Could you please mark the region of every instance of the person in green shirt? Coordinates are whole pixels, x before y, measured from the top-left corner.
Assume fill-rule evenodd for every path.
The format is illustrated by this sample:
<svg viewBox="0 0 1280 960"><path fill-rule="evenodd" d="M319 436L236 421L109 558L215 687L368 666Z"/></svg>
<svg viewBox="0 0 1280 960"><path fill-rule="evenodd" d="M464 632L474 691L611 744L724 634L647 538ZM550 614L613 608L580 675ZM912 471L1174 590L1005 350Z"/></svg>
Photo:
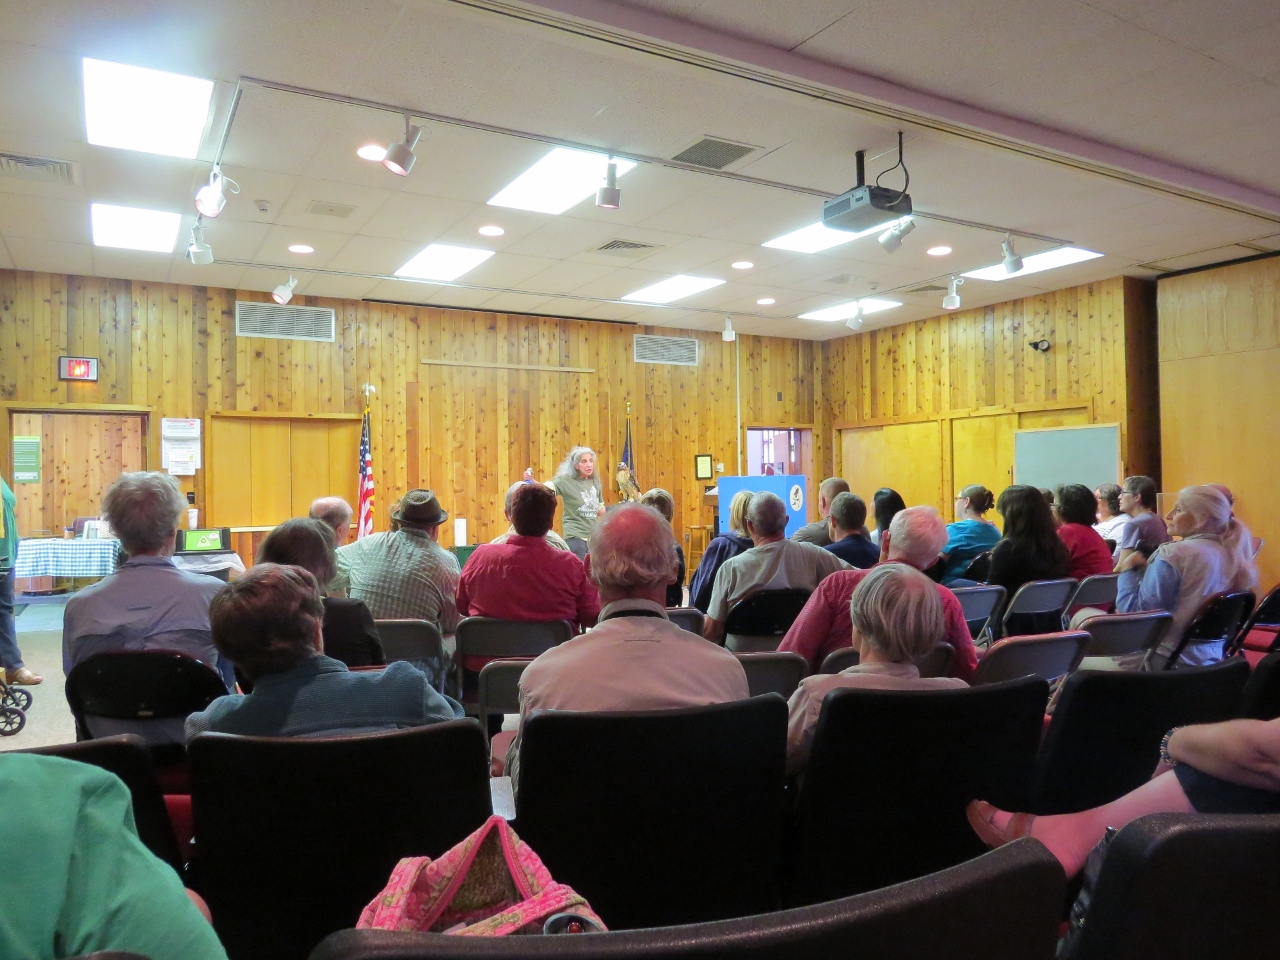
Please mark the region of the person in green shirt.
<svg viewBox="0 0 1280 960"><path fill-rule="evenodd" d="M16 519L16 498L13 491L0 476L0 499L3 507L0 511L0 665L7 683L31 685L42 683L43 678L25 667L16 639L16 626L14 614L15 563L19 536Z"/></svg>
<svg viewBox="0 0 1280 960"><path fill-rule="evenodd" d="M590 448L576 445L560 465L553 479L545 483L563 500L562 523L564 536L572 552L581 560L585 558L587 551L587 541L597 521L605 512L602 485L596 470L596 453ZM531 483L534 479L531 466L524 472L524 480Z"/></svg>
<svg viewBox="0 0 1280 960"><path fill-rule="evenodd" d="M173 869L148 851L136 834L129 791L118 777L92 765L60 758L21 754L0 755L0 893L0 957L28 960L53 960L104 951L134 952L154 960L226 960L226 953L214 931Z"/></svg>

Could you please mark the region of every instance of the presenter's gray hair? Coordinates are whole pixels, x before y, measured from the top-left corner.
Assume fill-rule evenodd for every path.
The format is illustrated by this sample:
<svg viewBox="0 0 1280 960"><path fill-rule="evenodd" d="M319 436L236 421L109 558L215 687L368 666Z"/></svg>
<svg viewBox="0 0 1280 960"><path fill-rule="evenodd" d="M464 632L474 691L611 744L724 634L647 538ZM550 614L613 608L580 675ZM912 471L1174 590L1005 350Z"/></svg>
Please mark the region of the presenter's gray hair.
<svg viewBox="0 0 1280 960"><path fill-rule="evenodd" d="M156 472L129 472L121 475L108 489L103 498L102 513L127 554L153 553L163 546L167 538L177 527L179 518L188 505L176 479L168 474Z"/></svg>
<svg viewBox="0 0 1280 960"><path fill-rule="evenodd" d="M627 590L669 584L678 570L674 536L670 525L653 507L632 503L615 507L596 523L589 538L590 575L599 586Z"/></svg>
<svg viewBox="0 0 1280 960"><path fill-rule="evenodd" d="M932 565L937 559L947 542L948 536L945 524L934 508L929 506L913 506L900 511L894 517L889 526L890 545L889 550L889 559L902 562L922 570Z"/></svg>
<svg viewBox="0 0 1280 960"><path fill-rule="evenodd" d="M763 536L772 536L784 531L788 520L787 508L781 498L770 492L758 492L753 495L747 513L747 518L753 526L757 534Z"/></svg>
<svg viewBox="0 0 1280 960"><path fill-rule="evenodd" d="M574 446L566 457L558 466L555 477L574 477L579 476L577 468L583 457L589 454L596 459L596 469L592 479L598 478L600 471L599 458L593 449L585 446Z"/></svg>

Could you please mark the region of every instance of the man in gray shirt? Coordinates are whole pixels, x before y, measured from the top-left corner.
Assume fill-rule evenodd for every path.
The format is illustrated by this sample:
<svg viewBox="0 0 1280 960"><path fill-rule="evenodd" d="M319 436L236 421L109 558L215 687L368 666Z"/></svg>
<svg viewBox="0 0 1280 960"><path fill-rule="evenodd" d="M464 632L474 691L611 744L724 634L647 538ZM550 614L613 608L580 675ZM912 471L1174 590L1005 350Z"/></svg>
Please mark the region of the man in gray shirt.
<svg viewBox="0 0 1280 960"><path fill-rule="evenodd" d="M818 509L821 519L803 526L792 535L791 539L798 542L813 544L820 547L825 547L832 543L828 526L831 504L837 495L851 491L849 485L843 478L832 477L823 481L819 486L818 499Z"/></svg>

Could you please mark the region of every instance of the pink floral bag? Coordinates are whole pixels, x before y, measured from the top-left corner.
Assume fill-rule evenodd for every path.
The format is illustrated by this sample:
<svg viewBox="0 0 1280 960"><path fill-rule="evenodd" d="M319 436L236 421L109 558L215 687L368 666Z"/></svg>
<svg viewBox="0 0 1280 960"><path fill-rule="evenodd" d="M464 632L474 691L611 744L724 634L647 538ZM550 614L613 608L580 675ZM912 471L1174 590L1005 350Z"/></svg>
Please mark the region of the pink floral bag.
<svg viewBox="0 0 1280 960"><path fill-rule="evenodd" d="M540 859L515 833L504 818L492 815L483 826L437 859L419 857L402 859L396 866L386 887L362 912L356 929L435 932L464 936L500 936L543 932L543 924L551 916L565 912L579 915L604 930L604 925L585 899L568 886L554 881Z"/></svg>

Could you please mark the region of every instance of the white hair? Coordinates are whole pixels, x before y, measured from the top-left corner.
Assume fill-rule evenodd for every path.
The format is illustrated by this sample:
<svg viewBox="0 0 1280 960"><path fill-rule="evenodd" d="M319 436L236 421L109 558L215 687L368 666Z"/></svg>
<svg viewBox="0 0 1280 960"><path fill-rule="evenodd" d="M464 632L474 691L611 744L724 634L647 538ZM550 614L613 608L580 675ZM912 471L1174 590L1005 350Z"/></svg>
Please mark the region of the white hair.
<svg viewBox="0 0 1280 960"><path fill-rule="evenodd" d="M610 510L594 527L589 538L590 575L599 586L628 590L670 583L677 569L675 541L671 526L654 507L629 502Z"/></svg>
<svg viewBox="0 0 1280 960"><path fill-rule="evenodd" d="M770 492L759 492L753 494L747 513L747 518L759 536L769 536L781 533L786 527L788 517L786 505L777 495Z"/></svg>
<svg viewBox="0 0 1280 960"><path fill-rule="evenodd" d="M555 477L580 477L577 468L583 457L589 454L596 460L596 470L593 476L599 486L599 458L593 449L585 446L574 446L557 468Z"/></svg>
<svg viewBox="0 0 1280 960"><path fill-rule="evenodd" d="M169 474L145 471L124 473L109 487L104 496L102 512L126 552L131 555L154 552L163 546L166 540L177 528L179 518L188 505L176 479Z"/></svg>
<svg viewBox="0 0 1280 960"><path fill-rule="evenodd" d="M1258 573L1253 557L1251 534L1242 522L1233 515L1231 502L1216 485L1188 486L1179 491L1177 502L1195 521L1194 533L1219 540L1225 551L1228 565L1224 572L1234 589L1254 589L1259 582Z"/></svg>
<svg viewBox="0 0 1280 960"><path fill-rule="evenodd" d="M890 544L889 555L890 560L900 561L922 570L934 564L947 542L948 536L945 525L935 508L928 506L913 506L899 511L889 525Z"/></svg>
<svg viewBox="0 0 1280 960"><path fill-rule="evenodd" d="M885 563L873 567L854 590L850 600L852 624L859 639L871 645L893 662L909 663L933 649L945 636L945 621L937 586L916 568L899 563Z"/></svg>

